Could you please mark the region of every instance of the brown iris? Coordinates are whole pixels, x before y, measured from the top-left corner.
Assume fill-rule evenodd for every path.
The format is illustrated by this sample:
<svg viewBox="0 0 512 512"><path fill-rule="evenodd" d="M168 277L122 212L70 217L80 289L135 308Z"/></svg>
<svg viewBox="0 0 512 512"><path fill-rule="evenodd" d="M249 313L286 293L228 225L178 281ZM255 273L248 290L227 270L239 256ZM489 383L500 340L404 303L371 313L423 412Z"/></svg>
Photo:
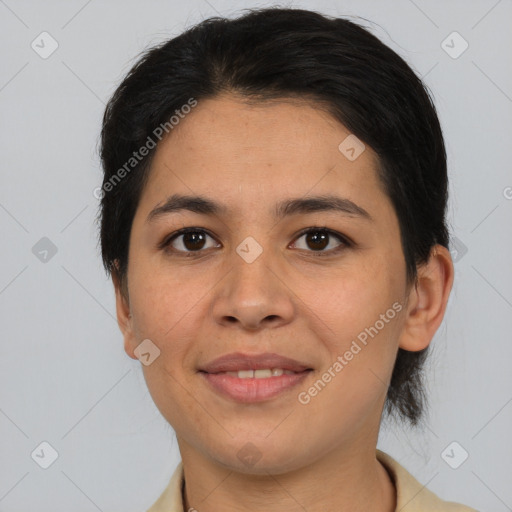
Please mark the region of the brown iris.
<svg viewBox="0 0 512 512"><path fill-rule="evenodd" d="M329 239L329 235L324 231L312 231L306 234L306 242L308 243L309 247L316 250L320 250L325 248L328 244Z"/></svg>
<svg viewBox="0 0 512 512"><path fill-rule="evenodd" d="M193 251L202 249L204 245L205 241L205 234L198 231L194 232L188 232L182 234L183 240L183 244L188 250Z"/></svg>

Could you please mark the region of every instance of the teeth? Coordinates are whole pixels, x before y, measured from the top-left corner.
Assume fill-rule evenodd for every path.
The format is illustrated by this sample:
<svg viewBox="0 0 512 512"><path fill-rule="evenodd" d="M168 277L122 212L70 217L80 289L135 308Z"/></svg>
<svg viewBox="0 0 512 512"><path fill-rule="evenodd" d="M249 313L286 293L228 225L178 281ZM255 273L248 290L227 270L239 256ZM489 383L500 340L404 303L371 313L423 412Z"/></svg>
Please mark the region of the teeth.
<svg viewBox="0 0 512 512"><path fill-rule="evenodd" d="M280 376L284 374L294 374L295 372L278 368L271 369L246 370L232 371L224 372L230 376L244 379L245 378L269 378L273 376Z"/></svg>

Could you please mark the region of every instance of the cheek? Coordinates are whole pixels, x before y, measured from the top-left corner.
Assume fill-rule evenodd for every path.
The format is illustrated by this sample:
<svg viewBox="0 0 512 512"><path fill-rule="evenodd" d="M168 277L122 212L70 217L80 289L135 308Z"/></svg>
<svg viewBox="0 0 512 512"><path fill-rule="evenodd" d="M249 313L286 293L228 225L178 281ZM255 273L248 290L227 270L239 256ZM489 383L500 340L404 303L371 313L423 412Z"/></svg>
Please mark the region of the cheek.
<svg viewBox="0 0 512 512"><path fill-rule="evenodd" d="M392 309L386 317L386 313L400 296L398 284L389 269L376 262L368 267L352 268L311 280L308 285L303 288L302 295L307 306L314 312L328 339L331 349L342 351L346 350L352 339L356 339L358 335L378 322L378 331L389 331L396 322L391 321L397 316L396 311ZM385 315L385 329L382 325L381 315Z"/></svg>
<svg viewBox="0 0 512 512"><path fill-rule="evenodd" d="M350 424L349 430L357 431L374 411L377 404L384 400L395 360L401 324L400 310L402 306L392 295L384 283L367 283L367 286L361 286L361 281L352 281L346 280L343 286L332 288L329 294L316 295L315 313L328 328L323 330L328 333L320 339L327 354L323 367L318 370L317 380L310 389L302 389L308 396L303 397L304 401L311 399L310 403L305 406L313 419L321 424L339 425L341 430L338 434ZM344 420L343 427L339 420L340 411L343 411Z"/></svg>
<svg viewBox="0 0 512 512"><path fill-rule="evenodd" d="M205 287L204 281L189 275L188 278L180 277L175 273L171 274L152 271L148 267L133 274L132 283L133 297L132 308L135 330L139 342L144 339L150 339L160 350L160 356L150 366L143 366L146 382L156 404L165 408L171 403L178 403L189 378L190 354L196 346L201 323L197 320L205 316L209 295L204 293L210 287Z"/></svg>
<svg viewBox="0 0 512 512"><path fill-rule="evenodd" d="M160 273L146 269L141 269L138 273L134 273L130 289L132 294L132 312L136 328L140 335L164 343L169 337L176 338L176 333L188 325L187 318L194 316L205 300L204 291L197 279L180 279L175 276Z"/></svg>
<svg viewBox="0 0 512 512"><path fill-rule="evenodd" d="M190 319L198 314L202 306L200 289L196 294L189 291L200 288L188 282L186 286L174 279L153 273L141 273L142 279L133 278L134 299L133 306L134 329L140 340L148 338L154 342L160 351L159 357L151 364L142 368L147 386L155 404L171 425L179 427L185 418L197 416L197 412L184 389L188 388L187 380L190 376L184 367L190 350L194 345L195 333L198 324ZM195 421L200 421L200 415Z"/></svg>

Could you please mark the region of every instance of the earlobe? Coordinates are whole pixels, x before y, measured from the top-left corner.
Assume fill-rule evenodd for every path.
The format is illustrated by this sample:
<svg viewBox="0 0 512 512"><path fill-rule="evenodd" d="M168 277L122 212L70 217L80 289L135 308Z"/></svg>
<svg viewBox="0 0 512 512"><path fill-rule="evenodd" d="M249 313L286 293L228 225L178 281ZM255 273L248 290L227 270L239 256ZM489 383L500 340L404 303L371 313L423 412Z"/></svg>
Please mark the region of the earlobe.
<svg viewBox="0 0 512 512"><path fill-rule="evenodd" d="M405 350L416 352L425 349L432 340L443 319L453 283L454 273L453 264L449 250L445 247L438 244L433 248L428 262L418 268L418 276L415 285L411 288L406 316L399 342L399 347Z"/></svg>

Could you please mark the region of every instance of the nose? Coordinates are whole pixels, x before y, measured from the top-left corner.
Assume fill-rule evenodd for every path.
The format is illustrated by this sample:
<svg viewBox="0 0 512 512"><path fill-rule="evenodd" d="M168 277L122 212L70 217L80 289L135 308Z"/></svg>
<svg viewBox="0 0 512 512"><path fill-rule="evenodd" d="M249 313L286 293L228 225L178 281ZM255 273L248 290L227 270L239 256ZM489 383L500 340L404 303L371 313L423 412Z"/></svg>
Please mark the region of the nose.
<svg viewBox="0 0 512 512"><path fill-rule="evenodd" d="M282 273L280 273L277 265L272 265L264 251L256 260L249 263L234 252L231 259L232 263L231 269L221 282L218 288L218 294L214 297L213 314L215 321L224 326L233 326L252 331L282 326L292 321L296 310L294 295Z"/></svg>

